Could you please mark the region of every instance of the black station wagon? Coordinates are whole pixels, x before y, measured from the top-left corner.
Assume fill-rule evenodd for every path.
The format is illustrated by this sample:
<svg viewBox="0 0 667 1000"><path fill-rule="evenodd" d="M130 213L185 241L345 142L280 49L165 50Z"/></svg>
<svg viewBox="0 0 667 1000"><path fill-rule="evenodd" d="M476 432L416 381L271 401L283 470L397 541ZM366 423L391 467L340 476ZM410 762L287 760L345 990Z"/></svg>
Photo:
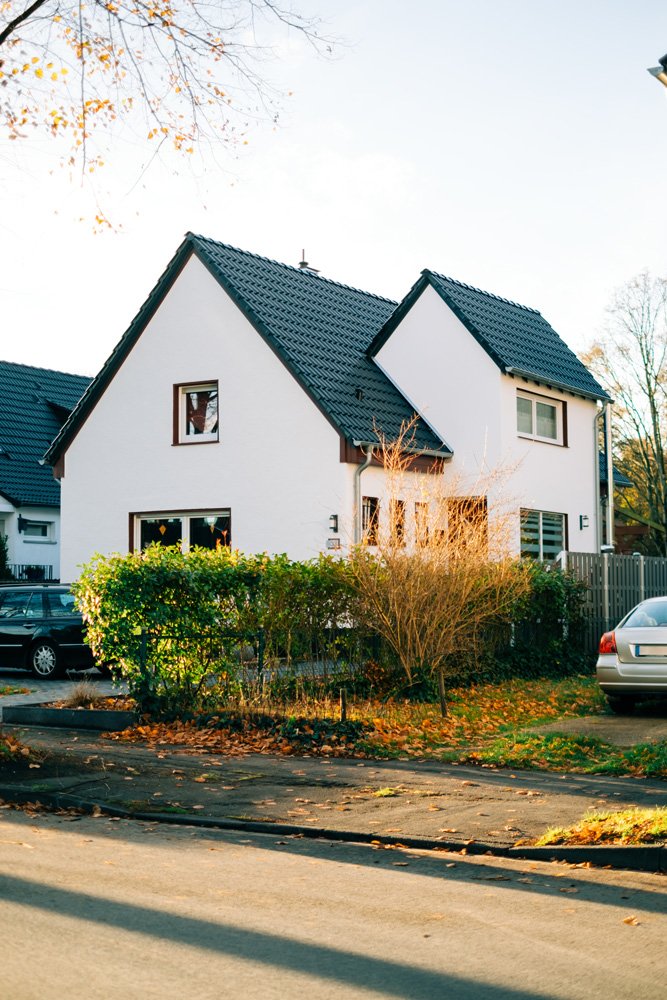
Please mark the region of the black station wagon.
<svg viewBox="0 0 667 1000"><path fill-rule="evenodd" d="M59 676L67 668L85 669L94 665L91 651L85 642L82 616L75 606L73 596L66 586L43 584L22 585L4 584L0 586L0 667L30 669L38 677L45 679Z"/></svg>

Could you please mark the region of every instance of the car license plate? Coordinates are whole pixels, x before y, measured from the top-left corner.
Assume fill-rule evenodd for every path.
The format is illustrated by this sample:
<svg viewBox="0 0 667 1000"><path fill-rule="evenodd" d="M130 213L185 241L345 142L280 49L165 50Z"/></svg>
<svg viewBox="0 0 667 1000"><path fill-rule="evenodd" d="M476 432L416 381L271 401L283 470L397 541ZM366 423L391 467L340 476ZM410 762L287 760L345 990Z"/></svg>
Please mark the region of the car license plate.
<svg viewBox="0 0 667 1000"><path fill-rule="evenodd" d="M634 648L634 653L635 657L667 657L667 645L662 645L654 644L650 645L644 644L636 644Z"/></svg>

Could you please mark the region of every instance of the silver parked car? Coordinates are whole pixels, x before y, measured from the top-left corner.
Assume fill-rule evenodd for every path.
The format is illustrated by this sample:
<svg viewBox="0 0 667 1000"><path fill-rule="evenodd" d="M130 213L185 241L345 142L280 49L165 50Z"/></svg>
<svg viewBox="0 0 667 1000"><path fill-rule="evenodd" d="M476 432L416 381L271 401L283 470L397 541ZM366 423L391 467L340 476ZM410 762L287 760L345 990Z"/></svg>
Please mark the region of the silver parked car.
<svg viewBox="0 0 667 1000"><path fill-rule="evenodd" d="M625 616L614 630L603 635L600 641L597 665L597 678L612 710L620 713L632 711L637 700L652 697L667 698L667 597L658 597L643 601Z"/></svg>

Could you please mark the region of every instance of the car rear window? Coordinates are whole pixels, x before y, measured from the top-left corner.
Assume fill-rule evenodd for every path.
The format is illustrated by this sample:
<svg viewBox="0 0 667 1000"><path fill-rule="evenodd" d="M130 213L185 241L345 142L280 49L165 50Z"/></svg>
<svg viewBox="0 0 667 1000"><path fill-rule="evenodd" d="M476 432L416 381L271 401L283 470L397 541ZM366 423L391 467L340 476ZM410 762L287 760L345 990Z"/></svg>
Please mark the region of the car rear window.
<svg viewBox="0 0 667 1000"><path fill-rule="evenodd" d="M76 613L74 595L67 591L57 592L47 591L46 595L49 612L52 617L58 617L69 616Z"/></svg>
<svg viewBox="0 0 667 1000"><path fill-rule="evenodd" d="M622 628L643 627L667 627L667 599L663 601L654 601L640 605L632 611L628 617L622 624Z"/></svg>

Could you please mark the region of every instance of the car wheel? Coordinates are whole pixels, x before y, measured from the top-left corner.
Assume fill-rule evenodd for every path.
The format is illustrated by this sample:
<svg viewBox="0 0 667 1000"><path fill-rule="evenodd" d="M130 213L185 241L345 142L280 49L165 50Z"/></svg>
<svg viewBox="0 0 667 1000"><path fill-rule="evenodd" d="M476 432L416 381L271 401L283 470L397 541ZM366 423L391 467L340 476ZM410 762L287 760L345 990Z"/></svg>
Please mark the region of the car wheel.
<svg viewBox="0 0 667 1000"><path fill-rule="evenodd" d="M607 701L610 709L616 714L632 714L635 708L635 699L629 695L607 695Z"/></svg>
<svg viewBox="0 0 667 1000"><path fill-rule="evenodd" d="M50 679L58 676L60 671L60 665L58 655L53 645L47 642L38 642L32 649L30 656L30 665L33 673L38 677L42 679Z"/></svg>

